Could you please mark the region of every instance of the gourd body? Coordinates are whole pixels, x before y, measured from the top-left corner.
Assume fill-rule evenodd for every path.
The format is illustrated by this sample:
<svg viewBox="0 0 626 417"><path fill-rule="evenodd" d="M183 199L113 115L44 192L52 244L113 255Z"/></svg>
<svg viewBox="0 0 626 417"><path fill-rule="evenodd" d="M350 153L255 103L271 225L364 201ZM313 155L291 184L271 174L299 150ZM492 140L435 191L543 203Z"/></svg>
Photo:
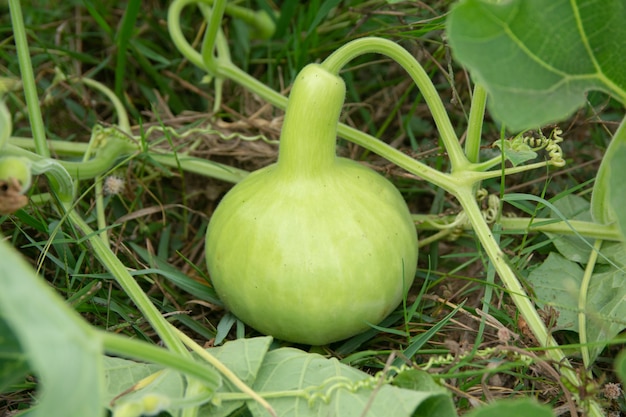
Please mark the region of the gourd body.
<svg viewBox="0 0 626 417"><path fill-rule="evenodd" d="M412 283L416 268L417 238L414 225L404 199L394 186L382 176L356 162L334 156L334 144L331 157L321 159L325 168L307 170L306 161L299 167L281 160L283 143L278 163L253 173L227 193L212 216L207 232L206 253L211 280L220 298L237 317L260 332L293 342L320 345L343 339L364 331L372 324L377 324L395 309ZM315 139L289 137L290 141ZM289 118L290 106L285 119Z"/></svg>

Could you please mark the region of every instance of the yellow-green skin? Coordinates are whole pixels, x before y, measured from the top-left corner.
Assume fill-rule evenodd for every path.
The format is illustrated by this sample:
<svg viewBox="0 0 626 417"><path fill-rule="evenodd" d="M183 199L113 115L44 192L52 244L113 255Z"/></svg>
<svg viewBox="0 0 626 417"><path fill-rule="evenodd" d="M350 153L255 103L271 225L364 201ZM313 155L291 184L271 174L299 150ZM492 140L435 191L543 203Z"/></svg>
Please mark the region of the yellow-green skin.
<svg viewBox="0 0 626 417"><path fill-rule="evenodd" d="M241 320L261 332L288 341L316 345L325 344L352 336L368 329L369 324L377 324L398 306L405 290L410 287L416 270L417 238L414 224L402 196L384 177L351 160L339 159L335 169L312 181L291 181L276 174L276 166L271 166L252 174L227 194L213 215L209 227L206 251L210 275L216 291L227 307Z"/></svg>
<svg viewBox="0 0 626 417"><path fill-rule="evenodd" d="M353 161L335 156L336 127L345 95L344 80L317 64L311 64L300 72L291 91L281 135L278 163L251 174L227 193L212 216L207 232L206 256L212 283L228 309L244 322L261 332L291 342L320 345L350 337L367 329L372 324L377 324L398 306L414 278L418 251L415 227L405 202L395 187L381 175Z"/></svg>

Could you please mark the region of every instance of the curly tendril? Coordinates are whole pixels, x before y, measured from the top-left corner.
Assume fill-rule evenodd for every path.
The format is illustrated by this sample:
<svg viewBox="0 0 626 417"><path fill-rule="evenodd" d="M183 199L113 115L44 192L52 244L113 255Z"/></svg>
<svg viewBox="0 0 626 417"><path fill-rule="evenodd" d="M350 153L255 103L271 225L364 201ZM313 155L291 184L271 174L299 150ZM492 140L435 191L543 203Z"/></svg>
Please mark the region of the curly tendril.
<svg viewBox="0 0 626 417"><path fill-rule="evenodd" d="M552 130L549 137L545 137L541 131L539 131L539 137L525 136L522 137L524 143L531 147L534 152L543 149L547 152L552 164L557 167L563 167L566 163L563 157L563 153L561 148L558 144L564 141L562 137L563 131L557 127Z"/></svg>
<svg viewBox="0 0 626 417"><path fill-rule="evenodd" d="M427 371L437 367L449 365L455 363L469 355L473 355L475 358L488 359L500 356L503 352L496 347L491 347L473 352L469 352L460 355L456 355L449 353L445 355L436 355L430 356L427 362L419 365L409 364L387 367L373 375L357 381L350 380L349 378L342 376L338 376L328 379L318 386L305 388L304 397L310 407L319 402L326 404L330 403L335 392L341 389L354 393L360 390L371 390L382 384L391 384L399 376L404 372L417 369L423 371ZM534 362L532 357L515 352L507 351L506 354L507 360L513 360L521 362L529 366Z"/></svg>

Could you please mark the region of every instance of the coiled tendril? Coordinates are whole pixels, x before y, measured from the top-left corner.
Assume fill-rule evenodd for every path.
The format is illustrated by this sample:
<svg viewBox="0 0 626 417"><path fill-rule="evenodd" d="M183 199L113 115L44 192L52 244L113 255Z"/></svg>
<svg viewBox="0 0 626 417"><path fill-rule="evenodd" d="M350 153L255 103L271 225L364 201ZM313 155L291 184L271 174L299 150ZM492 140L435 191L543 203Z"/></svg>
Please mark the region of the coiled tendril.
<svg viewBox="0 0 626 417"><path fill-rule="evenodd" d="M545 150L550 158L551 164L557 167L562 167L566 163L563 157L563 153L559 143L563 142L562 129L555 127L547 138L541 131L538 131L538 137L536 137L529 135L520 134L510 140L511 148L514 150L522 149L528 147L535 152L542 150Z"/></svg>

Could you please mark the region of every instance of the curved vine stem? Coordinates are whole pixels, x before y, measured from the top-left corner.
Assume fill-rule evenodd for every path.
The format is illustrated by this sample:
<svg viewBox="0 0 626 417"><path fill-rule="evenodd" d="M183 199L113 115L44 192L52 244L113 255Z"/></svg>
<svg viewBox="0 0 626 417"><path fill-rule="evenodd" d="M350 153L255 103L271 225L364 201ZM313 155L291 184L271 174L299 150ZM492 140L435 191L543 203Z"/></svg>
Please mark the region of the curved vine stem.
<svg viewBox="0 0 626 417"><path fill-rule="evenodd" d="M207 70L205 66L204 61L200 53L189 44L182 31L180 24L180 17L183 9L189 5L192 4L198 3L198 0L175 0L169 6L167 19L168 29L171 38L174 44L182 55L197 67L202 69Z"/></svg>
<svg viewBox="0 0 626 417"><path fill-rule="evenodd" d="M474 231L508 291L509 295L519 310L540 345L546 349L545 353L547 357L560 366L560 372L573 386L580 386L582 382L557 342L548 331L532 302L507 262L505 254L500 249L489 226L485 223L472 191L466 188L461 188L454 194L462 206L472 223ZM599 417L604 415L603 411L595 401L591 401L588 405L588 412L590 416ZM580 398L577 392L572 393L580 405L584 399Z"/></svg>
<svg viewBox="0 0 626 417"><path fill-rule="evenodd" d="M349 62L356 57L368 53L378 53L389 57L402 66L419 88L430 110L451 162L453 172L465 168L469 163L463 151L439 94L424 69L408 51L399 45L387 39L369 37L365 37L350 42L342 46L330 55L322 64L329 71L336 74Z"/></svg>
<svg viewBox="0 0 626 417"><path fill-rule="evenodd" d="M68 80L75 82L81 82L85 85L99 91L107 97L107 98L113 105L118 118L118 122L117 124L121 131L127 134L131 135L131 129L128 114L123 104L116 94L113 91L103 84L90 78L71 78Z"/></svg>
<svg viewBox="0 0 626 417"><path fill-rule="evenodd" d="M145 294L137 282L130 274L127 269L100 237L88 225L75 210L71 210L68 214L69 219L77 229L79 229L87 238L91 244L95 255L101 262L112 274L120 285L133 301L141 312L158 334L169 349L186 357L190 355L171 325L167 322Z"/></svg>

